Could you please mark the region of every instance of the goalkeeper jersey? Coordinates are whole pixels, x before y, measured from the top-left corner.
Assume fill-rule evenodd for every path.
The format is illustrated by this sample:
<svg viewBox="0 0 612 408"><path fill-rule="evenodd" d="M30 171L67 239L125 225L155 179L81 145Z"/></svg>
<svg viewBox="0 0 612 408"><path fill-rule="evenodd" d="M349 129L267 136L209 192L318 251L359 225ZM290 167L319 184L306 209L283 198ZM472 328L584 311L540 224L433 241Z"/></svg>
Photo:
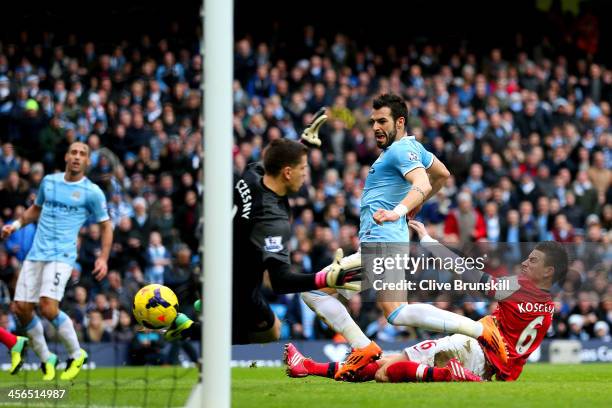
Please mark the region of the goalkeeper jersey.
<svg viewBox="0 0 612 408"><path fill-rule="evenodd" d="M259 287L262 282L264 269L264 264L269 258L273 258L285 264L290 265L288 244L291 235L290 224L290 208L287 196L280 196L264 186L263 181L264 170L262 163L255 163L248 166L242 176L234 175L233 205L233 250L234 288L244 292L251 291Z"/></svg>

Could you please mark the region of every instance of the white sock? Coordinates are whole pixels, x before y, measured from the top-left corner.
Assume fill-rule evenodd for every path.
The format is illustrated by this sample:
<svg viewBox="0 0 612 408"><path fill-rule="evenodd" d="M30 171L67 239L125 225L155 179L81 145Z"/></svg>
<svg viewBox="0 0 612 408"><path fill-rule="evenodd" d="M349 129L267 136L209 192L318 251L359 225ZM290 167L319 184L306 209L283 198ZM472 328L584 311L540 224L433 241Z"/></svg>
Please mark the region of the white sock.
<svg viewBox="0 0 612 408"><path fill-rule="evenodd" d="M347 310L341 302L334 297L322 291L311 291L302 293L301 296L305 303L336 332L343 335L353 348L362 348L368 345L371 341L362 331L349 314Z"/></svg>
<svg viewBox="0 0 612 408"><path fill-rule="evenodd" d="M72 321L64 312L60 310L57 316L51 322L56 329L60 339L66 348L71 358L75 359L81 357L81 350L75 329L74 328Z"/></svg>
<svg viewBox="0 0 612 408"><path fill-rule="evenodd" d="M46 362L51 354L48 348L44 335L44 329L41 320L35 313L32 319L25 328L27 334L29 339L30 339L32 348L37 356L39 357L42 362Z"/></svg>
<svg viewBox="0 0 612 408"><path fill-rule="evenodd" d="M457 333L476 338L482 335L483 327L481 323L460 315L440 309L428 304L418 303L413 304L406 304L399 307L390 314L387 319L391 324L396 325L419 327L428 330L439 332Z"/></svg>

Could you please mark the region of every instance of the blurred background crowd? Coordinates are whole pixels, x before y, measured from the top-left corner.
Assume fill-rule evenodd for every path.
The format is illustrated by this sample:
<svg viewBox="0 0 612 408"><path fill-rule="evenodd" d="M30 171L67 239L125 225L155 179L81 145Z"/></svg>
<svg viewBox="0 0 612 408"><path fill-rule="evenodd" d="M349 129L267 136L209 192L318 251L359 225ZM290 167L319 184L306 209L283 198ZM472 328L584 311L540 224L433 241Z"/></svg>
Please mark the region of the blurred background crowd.
<svg viewBox="0 0 612 408"><path fill-rule="evenodd" d="M530 14L542 30L537 39L522 31L489 47L488 40L450 43L424 37L396 38L372 46L356 27L354 36L308 24L292 27L293 39L285 44L279 22L270 24L271 34L237 31L234 59L234 165L237 172L261 158L262 149L274 138L296 139L318 109L327 106L330 119L321 131L323 145L309 152L310 173L304 188L290 200L293 208L292 268L301 273L314 273L331 262L333 250L341 246L347 254L358 250L359 200L370 165L379 154L368 120L373 97L382 93L402 94L408 106L410 132L447 165L452 175L445 187L425 205L418 216L434 237L451 244L480 241L517 243L550 239L586 248L604 246L600 256L588 262L578 256L571 267L579 272L580 288L559 301L551 338L608 338L612 319L611 252L612 228L612 65L601 49L600 19L588 6L571 13L554 1L545 11L534 9ZM195 20L166 22L159 31L106 41L88 39L74 32L61 33L21 31L0 42L0 223L11 221L32 203L43 175L64 169L64 152L71 141L86 141L92 152L92 164L88 176L106 192L115 232L108 279L99 284L90 277L96 253L100 248L100 232L95 224L83 228L79 240L79 255L62 307L74 320L82 339L93 342L132 341L135 347L161 345L161 339L138 338L131 317L131 298L146 283L163 283L177 292L183 311L190 313L199 288L202 182L201 58L197 14ZM0 325L15 331L18 324L9 307L16 276L36 230L33 225L19 231L0 248L0 297L4 307ZM284 338L330 338L332 334L296 296L274 296L270 291L269 298L283 323ZM352 316L369 336L383 341L432 336L420 330L391 327L375 308L369 293L354 296L347 304ZM495 306L484 301L454 305L440 298L436 305L478 319Z"/></svg>

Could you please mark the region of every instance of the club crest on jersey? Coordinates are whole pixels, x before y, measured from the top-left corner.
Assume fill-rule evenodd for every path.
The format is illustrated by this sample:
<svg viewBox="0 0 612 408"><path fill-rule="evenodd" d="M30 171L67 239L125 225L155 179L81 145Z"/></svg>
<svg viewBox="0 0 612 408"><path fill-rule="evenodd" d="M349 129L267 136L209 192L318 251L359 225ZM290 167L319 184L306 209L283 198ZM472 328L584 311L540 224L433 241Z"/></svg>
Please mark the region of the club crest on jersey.
<svg viewBox="0 0 612 408"><path fill-rule="evenodd" d="M78 191L76 191L71 194L71 198L74 200L79 200L80 196L80 192Z"/></svg>
<svg viewBox="0 0 612 408"><path fill-rule="evenodd" d="M264 240L264 250L268 252L274 252L272 253L280 252L283 248L282 241L282 237L280 236L269 236L271 237L266 237Z"/></svg>
<svg viewBox="0 0 612 408"><path fill-rule="evenodd" d="M416 153L412 152L408 152L408 160L411 161L418 161L418 157Z"/></svg>

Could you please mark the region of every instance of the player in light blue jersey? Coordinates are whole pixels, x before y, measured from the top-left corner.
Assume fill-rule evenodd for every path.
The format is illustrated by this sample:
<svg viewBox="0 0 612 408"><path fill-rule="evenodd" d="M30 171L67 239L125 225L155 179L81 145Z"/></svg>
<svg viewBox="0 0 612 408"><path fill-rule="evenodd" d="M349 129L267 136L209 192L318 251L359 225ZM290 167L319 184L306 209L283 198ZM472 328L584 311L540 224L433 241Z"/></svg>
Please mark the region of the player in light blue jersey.
<svg viewBox="0 0 612 408"><path fill-rule="evenodd" d="M414 136L405 135L389 145L389 139L393 136L384 134L382 128L388 119L380 112L376 112L371 119L375 132L378 146L384 149L381 154L371 167L366 181L361 200L361 207L359 236L361 242L409 242L409 234L405 214L409 211L415 209L420 206L432 189L426 170L434 164L434 155L426 150L420 142L416 141Z"/></svg>
<svg viewBox="0 0 612 408"><path fill-rule="evenodd" d="M375 134L377 146L383 150L370 169L362 196L359 237L362 242L372 243L382 248L389 243L404 243L410 241L406 217L413 218L426 200L438 192L450 175L446 167L406 131L407 111L405 103L399 96L384 94L374 100L370 122ZM407 304L405 292L397 291L391 296L386 296L385 291L378 291L378 305L389 322L395 325L422 327L433 331L458 333L477 338L484 336L489 340L495 329L486 328L480 323L425 304ZM302 293L302 299L337 332L342 334L354 349L335 375L336 380L350 378L361 368L381 356L382 350L362 332L339 301L331 295L333 290L326 289ZM342 259L339 263L339 268L350 269L361 267L361 256L359 252Z"/></svg>
<svg viewBox="0 0 612 408"><path fill-rule="evenodd" d="M85 177L85 172L90 163L90 149L85 143L76 142L71 144L65 157L67 171L46 176L42 181L34 204L30 207L13 223L2 228L1 237L4 239L20 228L32 222L38 222L33 245L26 257L16 285L15 298L19 320L25 327L35 352L42 361L43 380L49 381L55 379L55 367L58 361L57 356L49 351L44 336L43 327L40 319L33 311L38 302L41 314L53 324L69 355L65 370L60 377L63 381L74 379L87 359L87 352L81 348L71 319L58 306L63 297L66 284L71 274L77 255L77 241L80 228L90 219L101 226L101 250L95 262L93 274L99 281L106 276L108 268L107 263L112 243L113 232L107 209L106 199L100 188Z"/></svg>

